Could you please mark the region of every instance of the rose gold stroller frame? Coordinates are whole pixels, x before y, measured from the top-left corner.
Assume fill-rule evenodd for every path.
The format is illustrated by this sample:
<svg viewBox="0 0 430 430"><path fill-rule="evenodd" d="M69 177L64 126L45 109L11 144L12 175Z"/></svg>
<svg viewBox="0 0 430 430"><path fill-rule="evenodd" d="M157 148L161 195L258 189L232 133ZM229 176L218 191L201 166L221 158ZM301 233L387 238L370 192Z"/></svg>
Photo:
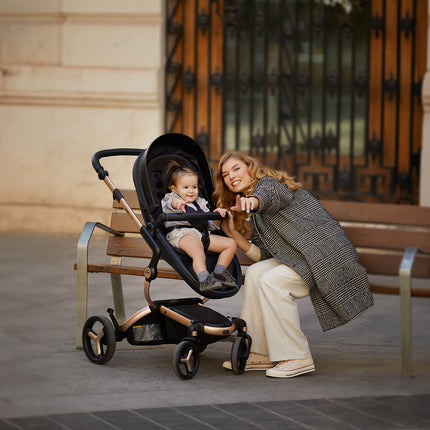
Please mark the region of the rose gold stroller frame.
<svg viewBox="0 0 430 430"><path fill-rule="evenodd" d="M137 321L144 316L150 311L150 306L155 306L150 296L150 281L147 280L151 278L151 269L148 265L145 269L144 294L146 300L149 306L146 307L138 311L132 315L119 326L125 331ZM182 316L172 311L168 308L162 305L160 308L161 313L184 326L189 326L192 321L188 318ZM204 329L205 334L217 336L228 336L236 330L234 322L229 329L224 328L206 327ZM119 203L123 208L131 217L136 225L140 230L145 227L143 225L123 197L120 196ZM113 193L118 190L107 175L103 180L111 192ZM210 299L204 298L202 302L206 302Z"/></svg>

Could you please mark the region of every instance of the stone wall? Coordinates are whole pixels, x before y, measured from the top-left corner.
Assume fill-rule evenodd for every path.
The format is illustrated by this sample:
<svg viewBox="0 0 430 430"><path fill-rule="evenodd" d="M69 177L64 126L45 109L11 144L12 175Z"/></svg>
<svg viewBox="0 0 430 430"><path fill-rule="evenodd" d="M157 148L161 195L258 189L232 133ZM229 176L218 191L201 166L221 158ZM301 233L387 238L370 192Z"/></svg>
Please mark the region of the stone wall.
<svg viewBox="0 0 430 430"><path fill-rule="evenodd" d="M145 147L163 132L163 1L135 0L0 0L0 174L2 189L0 196L0 231L78 234L86 220L99 220L107 222L111 197L109 190L97 177L91 165L91 157L96 150L119 147ZM111 178L118 187L132 187L131 173L132 159L122 157L114 160L107 159L105 163Z"/></svg>

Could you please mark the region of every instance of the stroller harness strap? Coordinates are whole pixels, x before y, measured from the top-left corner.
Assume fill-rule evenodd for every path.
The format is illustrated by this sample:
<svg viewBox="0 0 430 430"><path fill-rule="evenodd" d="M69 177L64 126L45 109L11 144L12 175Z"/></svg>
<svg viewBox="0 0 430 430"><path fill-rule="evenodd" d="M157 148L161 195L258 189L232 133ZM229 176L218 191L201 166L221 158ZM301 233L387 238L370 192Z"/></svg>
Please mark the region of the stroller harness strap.
<svg viewBox="0 0 430 430"><path fill-rule="evenodd" d="M190 225L194 228L196 228L201 234L201 238L205 251L207 251L209 244L208 221L193 221L189 220L191 221L187 221L191 225L183 224L172 226L166 228L166 232L168 233L176 229L186 228L190 228ZM206 212L195 202L192 203L188 203L185 208L186 213L204 213ZM192 204L194 208L190 206Z"/></svg>

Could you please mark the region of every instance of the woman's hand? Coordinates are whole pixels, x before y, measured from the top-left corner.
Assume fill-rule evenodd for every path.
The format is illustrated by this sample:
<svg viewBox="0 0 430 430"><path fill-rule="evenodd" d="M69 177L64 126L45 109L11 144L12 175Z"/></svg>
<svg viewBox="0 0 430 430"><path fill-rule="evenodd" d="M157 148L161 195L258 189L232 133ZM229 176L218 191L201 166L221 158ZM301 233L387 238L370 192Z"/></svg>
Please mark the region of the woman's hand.
<svg viewBox="0 0 430 430"><path fill-rule="evenodd" d="M258 209L259 205L259 199L253 196L249 197L240 197L240 195L236 195L236 200L235 205L231 207L231 210L234 211L238 212L243 211L247 213L249 213L253 211Z"/></svg>
<svg viewBox="0 0 430 430"><path fill-rule="evenodd" d="M238 233L235 227L234 223L234 219L231 213L227 211L227 216L221 223L221 228L225 234L229 237L233 237L235 233Z"/></svg>
<svg viewBox="0 0 430 430"><path fill-rule="evenodd" d="M236 228L234 224L234 219L232 214L229 211L226 219L222 220L221 227L224 233L229 237L233 238L236 242L237 246L245 252L245 253L249 251L251 244Z"/></svg>

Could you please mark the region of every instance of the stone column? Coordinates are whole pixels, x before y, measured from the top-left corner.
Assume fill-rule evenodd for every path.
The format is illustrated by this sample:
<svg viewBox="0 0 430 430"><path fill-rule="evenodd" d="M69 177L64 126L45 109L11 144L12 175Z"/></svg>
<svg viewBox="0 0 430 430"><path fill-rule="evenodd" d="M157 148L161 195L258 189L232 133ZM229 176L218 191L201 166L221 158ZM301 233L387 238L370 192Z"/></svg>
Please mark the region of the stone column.
<svg viewBox="0 0 430 430"><path fill-rule="evenodd" d="M423 123L422 146L421 156L420 177L420 206L430 206L430 21L428 18L427 49L427 62L426 73L424 77L422 92L423 114ZM428 0L429 12L430 10L430 0Z"/></svg>

